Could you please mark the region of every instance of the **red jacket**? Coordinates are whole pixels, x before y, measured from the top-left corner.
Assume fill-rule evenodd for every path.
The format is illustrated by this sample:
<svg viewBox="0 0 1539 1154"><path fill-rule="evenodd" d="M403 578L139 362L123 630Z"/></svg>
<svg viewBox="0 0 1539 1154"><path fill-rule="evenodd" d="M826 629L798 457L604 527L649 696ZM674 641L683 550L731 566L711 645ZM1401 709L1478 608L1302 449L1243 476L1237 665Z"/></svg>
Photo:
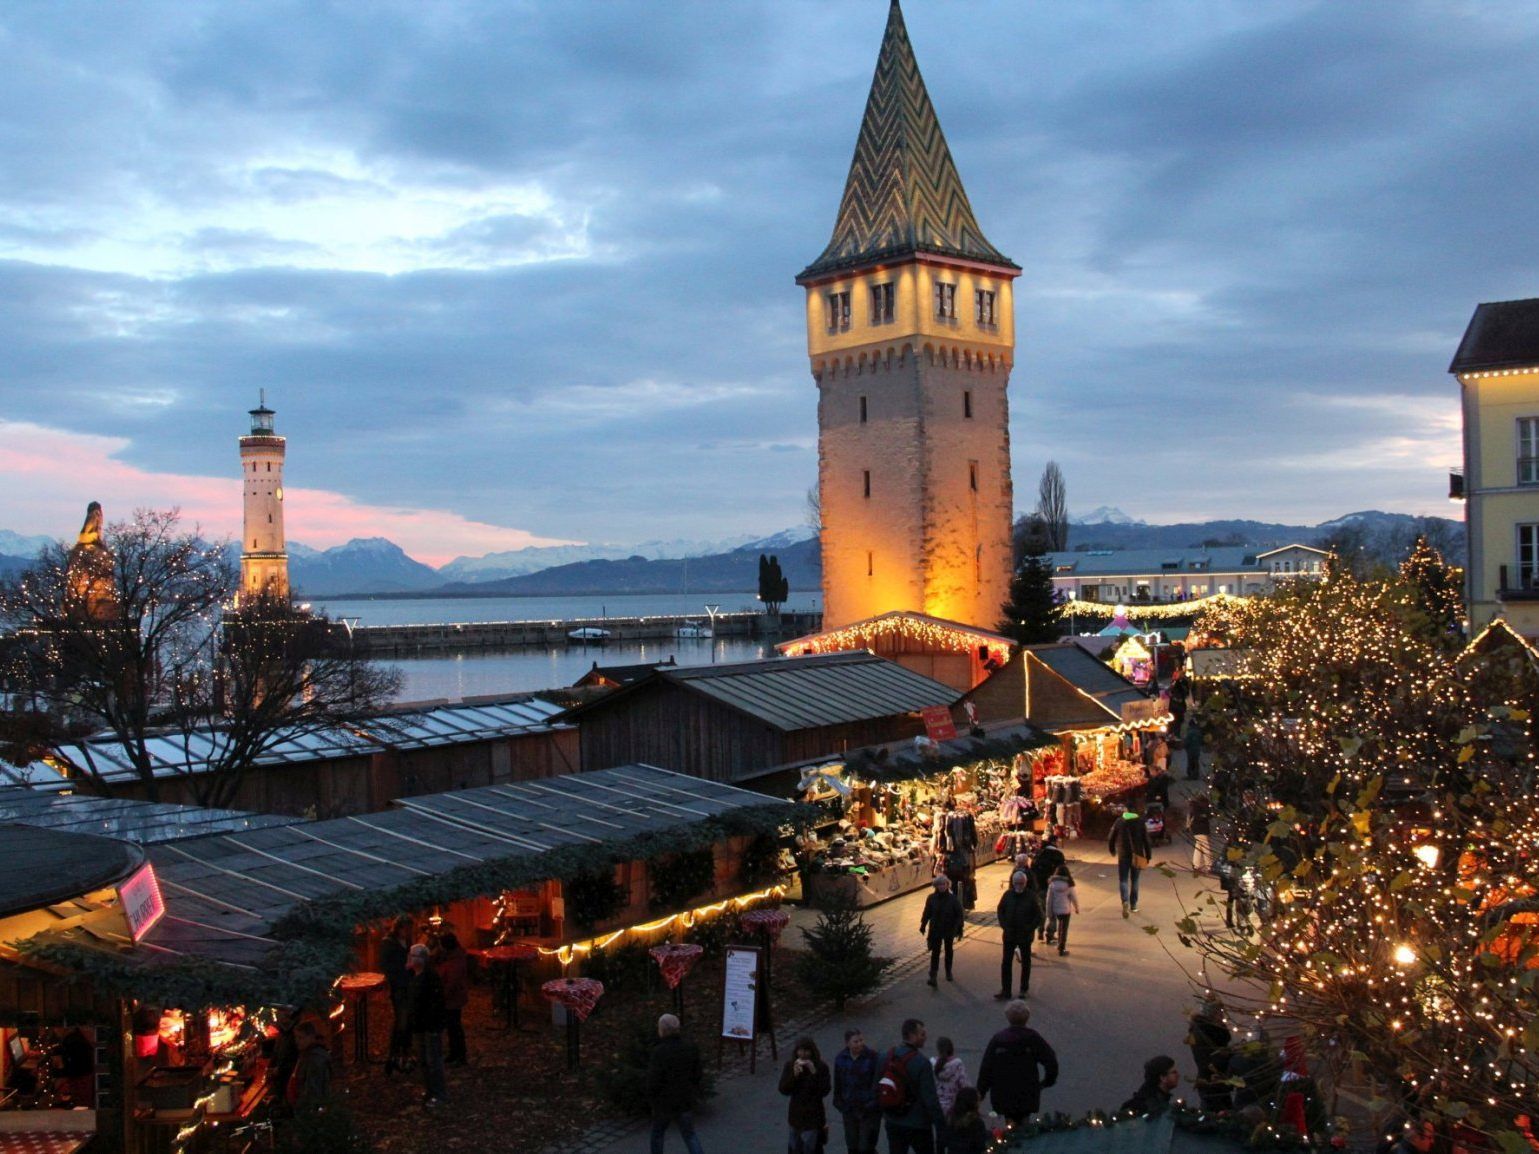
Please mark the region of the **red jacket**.
<svg viewBox="0 0 1539 1154"><path fill-rule="evenodd" d="M469 996L468 965L468 956L462 948L441 955L433 965L443 985L443 994L445 1009L463 1009L468 1002Z"/></svg>

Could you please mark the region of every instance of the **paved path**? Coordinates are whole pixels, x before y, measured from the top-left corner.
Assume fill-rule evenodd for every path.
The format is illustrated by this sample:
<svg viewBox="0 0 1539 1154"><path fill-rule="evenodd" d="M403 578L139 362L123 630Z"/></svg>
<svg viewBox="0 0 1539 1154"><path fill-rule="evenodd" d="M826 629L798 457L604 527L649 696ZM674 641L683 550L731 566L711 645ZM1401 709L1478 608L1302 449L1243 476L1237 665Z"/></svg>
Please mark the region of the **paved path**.
<svg viewBox="0 0 1539 1154"><path fill-rule="evenodd" d="M1200 886L1184 868L1171 881L1152 869L1144 873L1139 913L1122 920L1115 871L1102 842L1080 841L1065 846L1083 910L1071 925L1069 957L1038 943L1031 990L1032 1023L1058 1052L1062 1071L1057 1086L1043 1094L1043 1109L1080 1114L1094 1107L1114 1109L1138 1086L1143 1060L1161 1052L1177 1058L1186 1084L1191 1075L1189 1054L1184 1045L1187 1011L1194 1007L1196 955L1180 946L1171 927L1180 916L1176 888L1189 903ZM897 1042L901 1020L914 1015L926 1021L930 1039L951 1036L972 1080L989 1036L1004 1024L997 991L1001 945L993 910L1009 874L1001 862L978 874L979 901L956 955L955 982L926 987L927 955L917 929L924 893L908 895L867 911L879 952L900 958L896 979L882 991L835 1014L792 1006L776 1007L781 1022L812 1021L810 1031L827 1061L840 1048L845 1027L861 1026L870 1045L884 1048ZM723 1070L716 1095L696 1116L705 1154L784 1154L786 1100L777 1093L778 1068L762 1043L757 1072ZM635 1127L605 1143L596 1133L585 1148L619 1154L643 1154L648 1148L647 1130ZM1156 852L1156 861L1186 867L1190 846L1180 839ZM777 1032L782 1062L788 1057L795 1036L784 1028ZM795 940L797 923L809 924L813 914L798 910L789 933ZM666 1149L682 1151L682 1141L671 1130ZM836 1118L831 1150L843 1149ZM1143 932L1148 925L1161 927L1157 936Z"/></svg>

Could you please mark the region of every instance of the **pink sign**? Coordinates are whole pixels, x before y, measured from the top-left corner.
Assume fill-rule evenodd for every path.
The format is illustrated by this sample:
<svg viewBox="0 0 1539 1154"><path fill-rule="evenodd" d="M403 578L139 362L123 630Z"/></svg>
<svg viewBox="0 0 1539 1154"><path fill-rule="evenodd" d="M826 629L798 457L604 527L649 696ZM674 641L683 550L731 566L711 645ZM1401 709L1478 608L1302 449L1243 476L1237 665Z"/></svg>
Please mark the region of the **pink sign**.
<svg viewBox="0 0 1539 1154"><path fill-rule="evenodd" d="M133 941L138 941L165 913L164 901L151 864L147 862L117 888L120 905L126 917Z"/></svg>

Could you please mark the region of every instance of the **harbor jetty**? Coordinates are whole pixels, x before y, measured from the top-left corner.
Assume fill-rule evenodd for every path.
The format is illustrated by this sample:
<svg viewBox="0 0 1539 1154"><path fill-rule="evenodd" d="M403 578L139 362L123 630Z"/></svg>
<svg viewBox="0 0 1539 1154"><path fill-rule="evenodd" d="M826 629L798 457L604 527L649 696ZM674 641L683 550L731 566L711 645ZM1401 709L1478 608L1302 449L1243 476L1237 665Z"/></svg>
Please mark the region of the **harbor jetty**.
<svg viewBox="0 0 1539 1154"><path fill-rule="evenodd" d="M757 612L717 613L713 619L703 614L485 622L352 626L350 631L354 646L367 655L383 657L411 657L528 648L550 648L582 644L590 646L677 638L680 627L707 626L714 637L751 638L794 638L820 629L822 613L802 610L773 616ZM603 631L608 636L600 640L575 641L568 635L583 629Z"/></svg>

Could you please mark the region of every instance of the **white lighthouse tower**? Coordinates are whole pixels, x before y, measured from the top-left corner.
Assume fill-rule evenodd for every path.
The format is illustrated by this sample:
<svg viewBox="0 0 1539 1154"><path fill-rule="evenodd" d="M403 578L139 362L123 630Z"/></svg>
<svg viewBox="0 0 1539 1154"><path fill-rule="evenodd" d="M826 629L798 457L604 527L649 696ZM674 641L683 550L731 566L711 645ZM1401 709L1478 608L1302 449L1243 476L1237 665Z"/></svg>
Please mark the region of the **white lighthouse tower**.
<svg viewBox="0 0 1539 1154"><path fill-rule="evenodd" d="M274 432L274 411L266 407L264 389L259 395L259 408L250 411L251 423L250 433L239 438L243 477L243 533L241 563L241 600L245 602L261 596L288 598L289 593L288 564L283 518L285 439Z"/></svg>

